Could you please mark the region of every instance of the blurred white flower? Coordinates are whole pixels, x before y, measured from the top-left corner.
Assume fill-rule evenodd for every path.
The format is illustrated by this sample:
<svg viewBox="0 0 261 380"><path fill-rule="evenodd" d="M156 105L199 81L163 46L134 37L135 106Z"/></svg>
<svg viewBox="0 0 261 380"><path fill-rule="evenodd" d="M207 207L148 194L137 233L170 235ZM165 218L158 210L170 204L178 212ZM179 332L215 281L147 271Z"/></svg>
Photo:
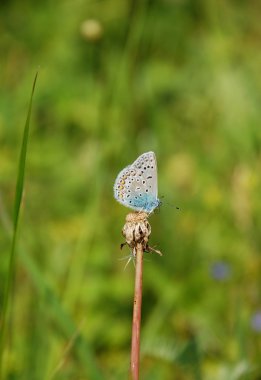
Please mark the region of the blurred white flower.
<svg viewBox="0 0 261 380"><path fill-rule="evenodd" d="M81 25L80 30L82 35L86 40L90 41L95 42L102 38L103 32L103 28L101 24L98 20L92 19L87 19L89 20L85 20Z"/></svg>

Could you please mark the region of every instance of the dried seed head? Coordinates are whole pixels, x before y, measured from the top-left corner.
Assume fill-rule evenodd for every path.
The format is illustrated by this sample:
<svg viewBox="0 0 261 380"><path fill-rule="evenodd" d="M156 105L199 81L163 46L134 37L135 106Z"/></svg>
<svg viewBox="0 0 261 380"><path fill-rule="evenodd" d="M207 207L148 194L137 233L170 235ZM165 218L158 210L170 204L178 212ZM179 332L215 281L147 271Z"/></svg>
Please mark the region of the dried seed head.
<svg viewBox="0 0 261 380"><path fill-rule="evenodd" d="M136 247L137 243L141 243L145 251L148 244L149 237L151 233L151 227L147 219L148 218L148 214L144 212L136 212L128 214L126 218L126 222L123 228L122 233L126 240L126 242L133 251L135 256Z"/></svg>

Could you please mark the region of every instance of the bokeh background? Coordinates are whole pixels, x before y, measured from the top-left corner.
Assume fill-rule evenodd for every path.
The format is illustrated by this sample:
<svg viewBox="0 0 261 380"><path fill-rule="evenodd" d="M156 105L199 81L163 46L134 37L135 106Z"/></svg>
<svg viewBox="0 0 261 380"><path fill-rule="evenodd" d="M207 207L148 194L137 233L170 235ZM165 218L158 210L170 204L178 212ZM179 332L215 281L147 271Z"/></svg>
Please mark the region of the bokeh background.
<svg viewBox="0 0 261 380"><path fill-rule="evenodd" d="M112 187L118 172L142 153L151 150L155 151L158 161L159 195L164 196L161 210L150 218L152 229L151 243L164 253L163 257L147 254L144 269L144 292L142 322L141 380L216 380L261 379L261 332L260 263L261 245L261 127L261 45L260 1L125 0L4 1L0 4L0 226L1 275L0 296L2 300L10 252L10 223L13 207L20 146L33 78L39 68L39 76L35 94L28 151L25 189L18 240L15 284L11 311L9 343L4 355L5 378L15 380L81 380L124 379L128 377L134 277L133 264L124 269L125 261L119 260L130 252L120 250L121 230L128 210L113 200Z"/></svg>

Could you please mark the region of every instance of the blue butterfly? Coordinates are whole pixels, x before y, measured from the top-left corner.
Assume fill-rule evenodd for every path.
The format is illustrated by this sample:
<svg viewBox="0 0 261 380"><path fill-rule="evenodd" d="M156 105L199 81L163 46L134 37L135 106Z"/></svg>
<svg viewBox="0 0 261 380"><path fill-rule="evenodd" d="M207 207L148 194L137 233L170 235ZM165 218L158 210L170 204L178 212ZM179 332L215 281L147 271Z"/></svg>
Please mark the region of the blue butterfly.
<svg viewBox="0 0 261 380"><path fill-rule="evenodd" d="M153 210L161 204L158 198L157 171L157 164L154 152L147 152L138 157L133 163L122 170L117 177L114 186L114 196L117 201L125 206L137 211L143 211L149 213L153 212Z"/></svg>

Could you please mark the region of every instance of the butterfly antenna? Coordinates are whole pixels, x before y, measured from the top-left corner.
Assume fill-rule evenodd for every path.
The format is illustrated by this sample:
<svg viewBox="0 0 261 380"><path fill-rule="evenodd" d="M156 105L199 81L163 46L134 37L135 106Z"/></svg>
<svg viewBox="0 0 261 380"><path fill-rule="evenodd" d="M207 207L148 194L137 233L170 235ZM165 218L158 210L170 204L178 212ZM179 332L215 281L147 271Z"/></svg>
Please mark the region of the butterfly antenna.
<svg viewBox="0 0 261 380"><path fill-rule="evenodd" d="M175 209L181 211L180 207L177 206L169 203L167 201L166 203L164 202L166 204L171 207L177 208ZM160 207L163 203L161 200L159 205ZM162 199L165 197L163 196L158 197L161 199Z"/></svg>

